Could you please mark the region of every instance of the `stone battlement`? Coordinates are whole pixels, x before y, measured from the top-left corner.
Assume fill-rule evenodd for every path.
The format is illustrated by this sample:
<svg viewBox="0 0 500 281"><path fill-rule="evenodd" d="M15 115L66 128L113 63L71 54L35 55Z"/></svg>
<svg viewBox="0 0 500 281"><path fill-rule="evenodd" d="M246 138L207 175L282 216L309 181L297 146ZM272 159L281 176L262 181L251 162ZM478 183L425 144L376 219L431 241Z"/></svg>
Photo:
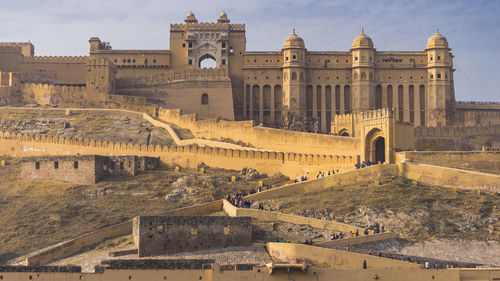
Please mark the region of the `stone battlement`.
<svg viewBox="0 0 500 281"><path fill-rule="evenodd" d="M5 45L7 46L1 45L0 46L0 53L20 53L21 51L21 46L13 46Z"/></svg>
<svg viewBox="0 0 500 281"><path fill-rule="evenodd" d="M349 124L353 122L357 122L365 120L383 118L392 118L393 116L393 110L392 110L388 108L382 108L384 109L380 109L367 111L356 113L336 114L334 118L333 124Z"/></svg>
<svg viewBox="0 0 500 281"><path fill-rule="evenodd" d="M70 92L80 92L82 93L86 91L86 87L85 86L77 85L59 85L44 83L24 83L23 86L23 90L35 89L40 90L45 90L51 92L69 93Z"/></svg>
<svg viewBox="0 0 500 281"><path fill-rule="evenodd" d="M107 269L168 269L172 270L177 269L204 269L208 265L215 263L215 260L211 259L192 259L170 260L146 259L124 259L122 260L104 260L100 263Z"/></svg>
<svg viewBox="0 0 500 281"><path fill-rule="evenodd" d="M31 57L25 57L23 61L25 62L36 63L86 63L89 57L87 56L35 56Z"/></svg>
<svg viewBox="0 0 500 281"><path fill-rule="evenodd" d="M134 78L123 78L117 79L117 88L140 87L174 83L184 81L230 81L230 79L227 67L220 67L216 68L205 68L201 69L197 68L187 69L183 71L168 71L156 74Z"/></svg>
<svg viewBox="0 0 500 281"><path fill-rule="evenodd" d="M236 24L222 23L208 22L206 23L198 23L176 24L171 24L170 27L171 31L202 31L245 31L245 24Z"/></svg>
<svg viewBox="0 0 500 281"><path fill-rule="evenodd" d="M442 127L415 127L414 131L415 133L415 137L464 137L469 136L492 135L500 135L500 125L486 125L482 126L464 126Z"/></svg>

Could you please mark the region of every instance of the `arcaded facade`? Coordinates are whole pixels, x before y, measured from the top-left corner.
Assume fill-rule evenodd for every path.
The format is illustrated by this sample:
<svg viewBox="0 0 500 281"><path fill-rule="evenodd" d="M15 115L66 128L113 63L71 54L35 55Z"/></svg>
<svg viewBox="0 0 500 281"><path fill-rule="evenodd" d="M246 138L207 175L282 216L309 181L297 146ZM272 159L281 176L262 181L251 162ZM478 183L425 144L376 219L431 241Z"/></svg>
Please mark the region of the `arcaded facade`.
<svg viewBox="0 0 500 281"><path fill-rule="evenodd" d="M184 113L197 113L202 116L232 120L255 120L258 124L327 133L335 123L335 115L387 108L392 108L397 121L425 127L432 126L500 124L500 104L457 103L455 99L453 57L447 39L437 31L428 41L425 49L418 51L377 51L373 42L363 31L354 39L351 49L344 51L308 51L304 40L293 31L279 51L253 52L246 50L245 24L232 24L224 12L216 22L200 23L190 11L184 23L170 25L170 50L113 50L110 44L95 37L90 38L89 57L35 57L32 43L0 43L0 71L11 74L2 76L3 89L0 89L0 98L6 100L21 91L23 99L43 104L78 104L89 107L99 101L106 106L127 103L182 109ZM215 69L200 68L205 59L215 60Z"/></svg>

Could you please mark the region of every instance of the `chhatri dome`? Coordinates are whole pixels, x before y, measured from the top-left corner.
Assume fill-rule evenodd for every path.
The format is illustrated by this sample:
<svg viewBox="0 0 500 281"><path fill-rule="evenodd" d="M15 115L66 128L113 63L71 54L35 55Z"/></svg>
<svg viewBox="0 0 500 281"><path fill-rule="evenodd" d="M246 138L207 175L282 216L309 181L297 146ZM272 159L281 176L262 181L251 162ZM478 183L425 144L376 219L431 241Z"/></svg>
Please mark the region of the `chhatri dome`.
<svg viewBox="0 0 500 281"><path fill-rule="evenodd" d="M218 20L219 23L229 23L230 21L226 13L223 11L220 15L219 19Z"/></svg>
<svg viewBox="0 0 500 281"><path fill-rule="evenodd" d="M190 11L187 16L185 20L186 23L196 23L197 21L197 20L193 12L191 11Z"/></svg>
<svg viewBox="0 0 500 281"><path fill-rule="evenodd" d="M305 48L305 45L304 40L295 33L295 29L293 29L293 33L285 40L283 48Z"/></svg>
<svg viewBox="0 0 500 281"><path fill-rule="evenodd" d="M449 47L447 39L441 34L440 35L439 30L437 30L435 34L431 37L429 38L427 46L427 49L436 48L444 48L448 49Z"/></svg>
<svg viewBox="0 0 500 281"><path fill-rule="evenodd" d="M364 30L363 28L361 34L354 39L352 46L352 48L373 48L374 46L372 39L366 35L365 36Z"/></svg>

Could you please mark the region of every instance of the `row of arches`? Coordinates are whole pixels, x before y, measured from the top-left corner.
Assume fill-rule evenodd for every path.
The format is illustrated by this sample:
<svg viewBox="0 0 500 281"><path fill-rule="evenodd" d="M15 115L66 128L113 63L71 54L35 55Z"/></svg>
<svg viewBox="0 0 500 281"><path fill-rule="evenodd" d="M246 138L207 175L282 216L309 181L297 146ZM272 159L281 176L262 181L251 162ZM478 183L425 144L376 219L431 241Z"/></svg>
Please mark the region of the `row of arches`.
<svg viewBox="0 0 500 281"><path fill-rule="evenodd" d="M322 132L329 132L332 118L336 114L351 113L351 89L349 85L336 85L332 87L331 85L308 85L306 88L306 110L308 118L316 118L319 122L319 126Z"/></svg>
<svg viewBox="0 0 500 281"><path fill-rule="evenodd" d="M387 108L394 108L397 110L393 113L396 115L397 120L413 123L418 126L425 126L426 90L424 85L404 85L400 84L396 86L388 85L383 86L379 84L375 88L375 109Z"/></svg>
<svg viewBox="0 0 500 281"><path fill-rule="evenodd" d="M243 118L246 119L254 120L259 123L268 124L279 124L281 120L282 102L282 89L281 85L246 85L243 101Z"/></svg>
<svg viewBox="0 0 500 281"><path fill-rule="evenodd" d="M424 85L403 84L395 85L383 85L379 84L375 86L375 92L374 97L370 97L370 109L392 108L396 109L394 113L397 120L407 122L413 123L418 126L425 126L426 93L426 89ZM335 114L352 113L352 94L350 85L307 85L305 101L306 105L306 114L308 118L316 118L319 122L321 132L329 132L332 118L333 120ZM259 123L275 125L280 123L283 100L281 85L271 85L267 84L263 85L256 84L245 86L243 102L243 118L253 120Z"/></svg>

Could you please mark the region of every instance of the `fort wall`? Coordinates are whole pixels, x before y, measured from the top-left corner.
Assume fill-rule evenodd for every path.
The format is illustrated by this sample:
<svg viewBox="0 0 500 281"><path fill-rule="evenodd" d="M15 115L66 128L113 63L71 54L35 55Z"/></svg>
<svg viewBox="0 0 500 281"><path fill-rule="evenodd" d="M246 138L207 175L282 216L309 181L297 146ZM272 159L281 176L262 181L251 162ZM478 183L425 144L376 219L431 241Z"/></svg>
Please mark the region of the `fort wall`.
<svg viewBox="0 0 500 281"><path fill-rule="evenodd" d="M315 245L325 247L344 247L348 246L374 242L382 241L395 238L398 236L394 233L389 233L381 233L370 235L364 235L351 238L338 239L321 242L315 242Z"/></svg>
<svg viewBox="0 0 500 281"><path fill-rule="evenodd" d="M59 106L96 107L119 109L123 109L141 112L145 112L151 115L155 116L156 111L156 107L147 105L146 98L142 97L115 95L106 95L102 93L91 92L87 90L85 86L57 85L42 83L26 83L21 85L21 94L23 99L27 102L36 103L42 105Z"/></svg>
<svg viewBox="0 0 500 281"><path fill-rule="evenodd" d="M408 162L398 163L400 167L400 175L410 179L413 179L426 184L465 189L482 190L492 192L500 192L500 175L484 173L473 171L458 169L426 164L420 164Z"/></svg>
<svg viewBox="0 0 500 281"><path fill-rule="evenodd" d="M97 171L96 156L45 156L41 157L26 157L21 159L21 178L24 179L49 180L57 180L61 181L85 184L95 184L99 179L102 173Z"/></svg>
<svg viewBox="0 0 500 281"><path fill-rule="evenodd" d="M468 269L449 269L429 270L414 268L386 268L380 267L372 268L367 261L367 270L362 270L361 266L355 269L321 268L313 267L306 271L297 270L273 270L272 275L266 266L234 266L229 271L217 264L208 264L200 269L198 266L199 262L173 260L172 266L155 268L150 266L146 269L141 269L136 266L126 264L119 268L102 268L96 273L82 273L77 270L70 271L65 267L50 268L44 267L30 267L24 268L0 267L0 275L5 280L20 281L31 280L34 276L38 280L44 281L48 280L55 281L77 281L81 280L96 281L104 280L117 281L126 279L135 280L169 280L186 281L190 280L223 281L242 280L283 281L293 279L298 281L315 280L320 276L326 280L336 280L343 281L380 279L390 281L411 280L431 280L452 281L495 280L500 277L500 269L496 268ZM340 258L333 260L338 262L344 256L339 253Z"/></svg>
<svg viewBox="0 0 500 281"><path fill-rule="evenodd" d="M170 71L146 76L122 78L117 80L117 94L127 96L135 96L144 97L158 105L168 108L181 108L188 113L198 113L204 116L214 118L218 117L227 119L234 120L233 99L233 93L231 81L226 67L217 67L219 68L200 69L194 68L181 71Z"/></svg>
<svg viewBox="0 0 500 281"><path fill-rule="evenodd" d="M378 179L380 184L399 174L398 166L393 164L386 165L376 165L358 170L354 170L321 178L309 180L280 187L245 196L245 200L260 200L273 197L286 196L294 196L305 193L319 191L323 189L332 188L338 186L372 182L376 179Z"/></svg>
<svg viewBox="0 0 500 281"><path fill-rule="evenodd" d="M0 153L14 157L44 155L94 154L99 155L130 155L160 157L160 161L168 165L177 165L184 167L195 168L199 163L203 162L210 166L228 169L241 169L245 167L252 167L263 173L274 174L279 172L293 178L306 172L315 173L335 169L342 171L351 170L356 162L355 158L348 156L341 156L287 153L268 151L239 150L220 148L189 146L182 147L172 146L150 146L127 143L116 143L97 140L62 138L40 135L32 135L12 134L8 132L0 132Z"/></svg>
<svg viewBox="0 0 500 281"><path fill-rule="evenodd" d="M181 114L181 111L177 109L160 109L158 113L158 118L166 122L171 123L184 128L190 129L197 137L211 139L227 138L251 144L259 148L273 150L289 152L298 152L296 148L300 148L300 153L329 154L347 155L356 158L359 154L360 140L352 138L339 137L321 134L315 134L292 131L287 131L269 128L254 126L254 121L235 121L213 120L199 120L196 114Z"/></svg>
<svg viewBox="0 0 500 281"><path fill-rule="evenodd" d="M133 230L134 242L138 249L138 253L139 257L160 255L188 251L194 251L213 248L221 248L233 246L247 246L251 244L252 236L252 231L251 218L247 217L241 217L235 218L220 216L139 216L133 219Z"/></svg>
<svg viewBox="0 0 500 281"><path fill-rule="evenodd" d="M396 154L397 162L405 161L406 162L412 162L429 164L454 168L472 169L494 173L500 171L500 151L428 151L430 152L422 151L420 152L400 152Z"/></svg>
<svg viewBox="0 0 500 281"><path fill-rule="evenodd" d="M33 254L27 256L25 260L25 265L29 266L46 264L57 259L68 256L80 251L86 247L97 243L104 240L125 235L132 234L132 221L128 221L122 223L113 225L75 238L38 251Z"/></svg>
<svg viewBox="0 0 500 281"><path fill-rule="evenodd" d="M456 150L479 150L486 144L493 146L500 146L500 125L480 125L478 126L471 126L427 127L415 127L414 131L415 137L415 149L418 150L447 151Z"/></svg>
<svg viewBox="0 0 500 281"><path fill-rule="evenodd" d="M306 263L315 267L360 270L363 268L363 261L366 261L367 267L371 269L377 268L392 269L419 269L422 265L397 260L362 254L306 245L301 244L281 243L267 243L267 250L274 259L287 263Z"/></svg>
<svg viewBox="0 0 500 281"><path fill-rule="evenodd" d="M290 223L298 225L308 225L315 228L332 231L340 231L346 233L351 231L356 232L356 230L362 233L364 229L334 221L328 221L312 218L288 214L276 212L272 212L246 208L238 208L234 206L226 200L223 200L223 209L229 216L234 217L251 217L259 220L268 221L277 221Z"/></svg>

